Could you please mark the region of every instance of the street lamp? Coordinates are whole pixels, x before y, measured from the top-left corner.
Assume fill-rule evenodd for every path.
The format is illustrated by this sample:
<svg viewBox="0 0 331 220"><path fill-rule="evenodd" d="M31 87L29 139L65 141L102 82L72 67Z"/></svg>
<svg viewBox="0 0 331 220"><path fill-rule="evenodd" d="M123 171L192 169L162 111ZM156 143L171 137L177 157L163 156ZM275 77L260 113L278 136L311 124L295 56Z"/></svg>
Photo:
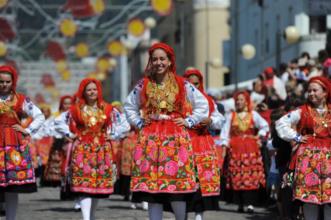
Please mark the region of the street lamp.
<svg viewBox="0 0 331 220"><path fill-rule="evenodd" d="M278 30L276 33L276 67L278 74L280 70L280 65L281 61L282 51L281 38L284 37L288 44L292 44L296 43L300 39L300 35L296 27L294 26L288 26L285 30L285 31Z"/></svg>
<svg viewBox="0 0 331 220"><path fill-rule="evenodd" d="M221 60L219 58L215 58L212 60L207 60L205 63L205 68L206 86L207 90L209 86L209 66L210 66L214 68L220 68L221 66Z"/></svg>

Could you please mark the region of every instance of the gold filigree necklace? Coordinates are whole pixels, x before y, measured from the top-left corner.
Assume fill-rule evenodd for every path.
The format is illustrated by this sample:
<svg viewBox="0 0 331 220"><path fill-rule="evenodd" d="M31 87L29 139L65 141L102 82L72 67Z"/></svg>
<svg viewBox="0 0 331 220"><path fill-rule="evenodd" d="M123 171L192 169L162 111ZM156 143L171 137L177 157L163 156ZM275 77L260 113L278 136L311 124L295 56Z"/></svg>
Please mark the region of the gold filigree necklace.
<svg viewBox="0 0 331 220"><path fill-rule="evenodd" d="M148 106L152 108L152 112L155 113L159 113L163 111L166 111L171 112L174 110L174 106L176 99L176 95L178 94L179 90L175 77L172 73L166 75L163 83L162 84L158 84L155 82L149 81L147 85L146 92L148 98L147 105Z"/></svg>

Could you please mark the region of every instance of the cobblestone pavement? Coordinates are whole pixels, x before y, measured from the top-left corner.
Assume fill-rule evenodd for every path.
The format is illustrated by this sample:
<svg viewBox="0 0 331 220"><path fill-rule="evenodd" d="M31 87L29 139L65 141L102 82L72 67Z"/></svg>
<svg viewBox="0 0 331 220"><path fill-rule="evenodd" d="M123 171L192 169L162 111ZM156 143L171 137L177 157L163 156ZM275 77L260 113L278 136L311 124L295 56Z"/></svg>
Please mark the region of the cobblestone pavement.
<svg viewBox="0 0 331 220"><path fill-rule="evenodd" d="M59 201L59 188L39 188L37 193L29 194L20 194L19 208L17 216L17 220L81 220L81 213L73 210L73 201ZM97 220L107 220L111 219L128 220L148 220L148 213L139 206L136 210L130 208L130 202L124 201L122 197L117 195L113 195L108 199L104 199L100 201L97 210ZM256 212L253 214L241 214L236 212L236 205L228 205L221 201L220 203L222 211L209 211L204 213L204 220L242 220L246 219L251 220L273 220L277 219L275 213L262 208L256 208ZM166 220L174 219L173 214L165 212L163 218ZM193 214L189 214L189 220L193 220ZM5 219L4 217L0 217L1 220Z"/></svg>

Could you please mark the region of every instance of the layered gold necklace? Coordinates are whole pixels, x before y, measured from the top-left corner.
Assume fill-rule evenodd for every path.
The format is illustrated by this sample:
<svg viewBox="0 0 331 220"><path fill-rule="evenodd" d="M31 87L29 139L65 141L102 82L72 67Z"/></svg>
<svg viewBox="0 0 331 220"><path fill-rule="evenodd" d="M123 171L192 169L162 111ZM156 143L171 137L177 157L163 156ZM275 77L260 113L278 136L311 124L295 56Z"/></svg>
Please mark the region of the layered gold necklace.
<svg viewBox="0 0 331 220"><path fill-rule="evenodd" d="M85 104L82 115L83 116L83 120L86 122L88 127L92 127L96 125L98 122L102 122L106 119L106 115L105 115L103 110L97 107L86 105Z"/></svg>
<svg viewBox="0 0 331 220"><path fill-rule="evenodd" d="M236 112L235 115L234 122L236 122L235 125L236 123L240 131L244 131L243 132L249 129L252 118L252 114L249 112L242 112L240 113Z"/></svg>
<svg viewBox="0 0 331 220"><path fill-rule="evenodd" d="M315 136L323 130L326 129L328 129L329 125L331 122L331 115L328 108L326 107L320 112L316 109L309 107L309 111L313 119L314 123L314 133L313 135Z"/></svg>
<svg viewBox="0 0 331 220"><path fill-rule="evenodd" d="M146 88L147 102L147 106L149 112L156 114L158 114L165 111L170 112L174 111L175 107L176 96L179 92L179 88L176 80L174 74L170 73L166 75L164 80L162 84L158 84L155 82L149 81Z"/></svg>

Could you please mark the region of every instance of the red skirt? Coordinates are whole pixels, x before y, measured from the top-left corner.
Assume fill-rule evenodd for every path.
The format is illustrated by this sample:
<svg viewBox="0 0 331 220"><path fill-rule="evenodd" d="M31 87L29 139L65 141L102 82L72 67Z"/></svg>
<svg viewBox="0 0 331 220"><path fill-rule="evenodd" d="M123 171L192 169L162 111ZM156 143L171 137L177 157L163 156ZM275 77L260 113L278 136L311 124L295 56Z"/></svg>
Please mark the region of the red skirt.
<svg viewBox="0 0 331 220"><path fill-rule="evenodd" d="M142 128L139 134L138 141L133 154L133 164L131 180L131 191L136 192L159 193L170 193L174 194L196 192L196 179L194 169L195 165L194 164L191 140L186 128L177 126L173 121L167 120L162 121L152 121L152 123Z"/></svg>
<svg viewBox="0 0 331 220"><path fill-rule="evenodd" d="M265 187L266 182L262 157L256 138L249 136L236 136L231 138L230 142L229 161L229 165L227 175L227 188L235 190L255 190L261 187Z"/></svg>
<svg viewBox="0 0 331 220"><path fill-rule="evenodd" d="M197 169L197 174L199 181L200 188L202 196L206 196L219 195L220 191L220 171L218 165L218 160L217 153L214 141L210 134L199 135L195 134L191 134L194 155L194 159Z"/></svg>
<svg viewBox="0 0 331 220"><path fill-rule="evenodd" d="M105 195L110 195L113 191L113 187L115 179L113 175L113 157L111 145L108 141L102 144L98 144L89 142L85 142L78 140L73 145L73 150L71 160L71 180L71 191L77 193L87 194L92 196Z"/></svg>
<svg viewBox="0 0 331 220"><path fill-rule="evenodd" d="M296 158L295 170L294 183L294 198L308 203L322 204L331 203L331 138L316 138L310 137L306 143L300 145L297 151Z"/></svg>

